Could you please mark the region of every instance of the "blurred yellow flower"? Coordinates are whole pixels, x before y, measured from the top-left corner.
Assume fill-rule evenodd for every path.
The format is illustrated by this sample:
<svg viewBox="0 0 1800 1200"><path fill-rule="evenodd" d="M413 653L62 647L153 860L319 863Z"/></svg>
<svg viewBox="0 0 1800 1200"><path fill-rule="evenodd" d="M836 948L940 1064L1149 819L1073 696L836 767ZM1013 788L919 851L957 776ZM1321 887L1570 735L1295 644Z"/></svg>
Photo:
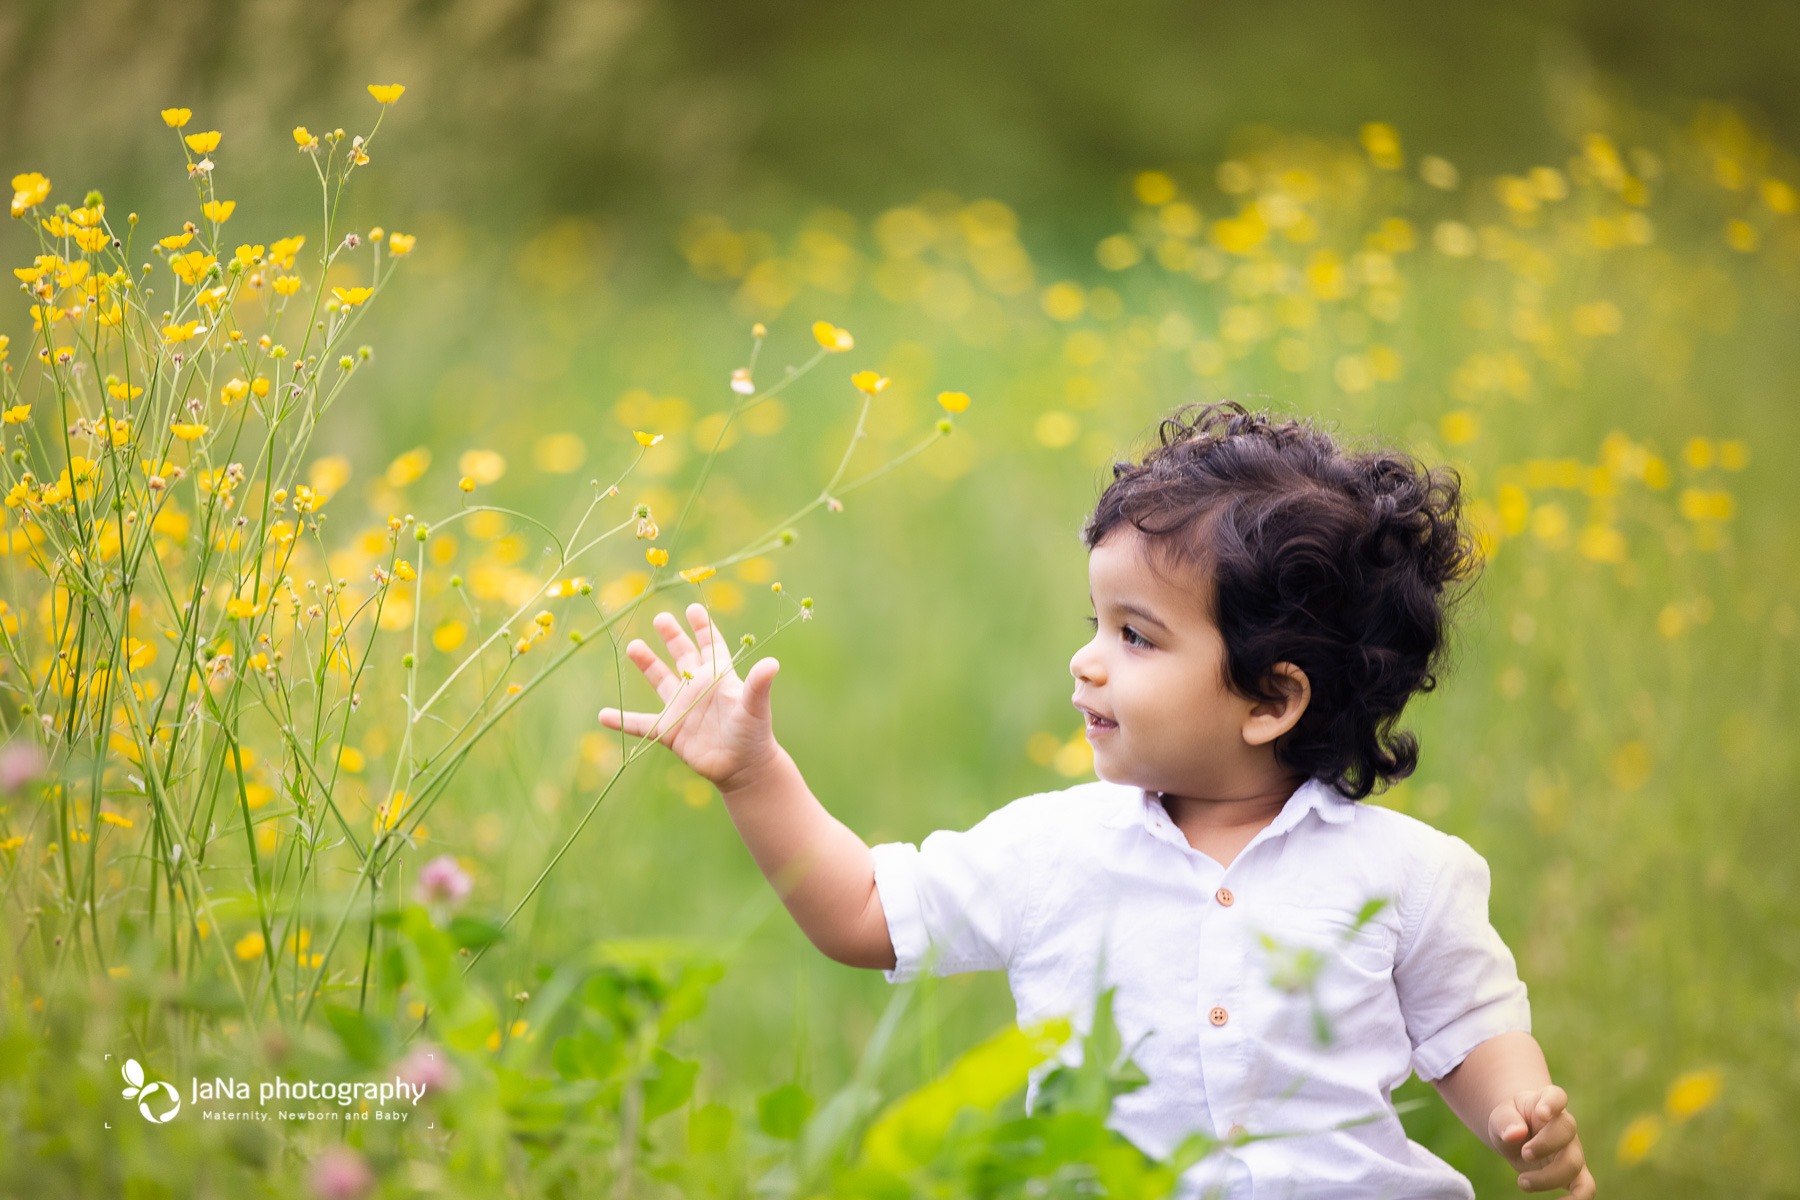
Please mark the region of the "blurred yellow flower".
<svg viewBox="0 0 1800 1200"><path fill-rule="evenodd" d="M407 486L422 477L430 465L432 456L428 447L420 446L401 454L388 465L384 474L385 481L390 487L399 488Z"/></svg>
<svg viewBox="0 0 1800 1200"><path fill-rule="evenodd" d="M160 114L166 125L172 128L182 128L191 118L191 110L184 108L171 108L162 110Z"/></svg>
<svg viewBox="0 0 1800 1200"><path fill-rule="evenodd" d="M190 149L196 153L208 154L217 148L220 143L221 135L218 131L209 131L186 136L184 140Z"/></svg>
<svg viewBox="0 0 1800 1200"><path fill-rule="evenodd" d="M249 384L241 378L233 378L221 386L221 399L223 404L229 404L246 396L249 389Z"/></svg>
<svg viewBox="0 0 1800 1200"><path fill-rule="evenodd" d="M203 213L210 220L214 222L222 222L230 218L235 208L235 201L215 201L207 201L203 206Z"/></svg>
<svg viewBox="0 0 1800 1200"><path fill-rule="evenodd" d="M318 138L310 133L306 126L298 126L292 131L292 135L299 151L304 151L315 149L319 144Z"/></svg>
<svg viewBox="0 0 1800 1200"><path fill-rule="evenodd" d="M302 282L299 276L287 275L276 279L273 286L277 294L284 296L290 296L294 294L300 289Z"/></svg>
<svg viewBox="0 0 1800 1200"><path fill-rule="evenodd" d="M1671 1084L1666 1097L1665 1106L1669 1115L1676 1120L1685 1120L1712 1106L1722 1092L1723 1072L1716 1068L1684 1073Z"/></svg>
<svg viewBox="0 0 1800 1200"><path fill-rule="evenodd" d="M250 391L259 398L265 398L268 394L270 387L269 379L258 375L250 382Z"/></svg>
<svg viewBox="0 0 1800 1200"><path fill-rule="evenodd" d="M464 643L467 633L466 626L458 620L448 620L437 626L432 635L433 646L440 652L448 653L454 651Z"/></svg>
<svg viewBox="0 0 1800 1200"><path fill-rule="evenodd" d="M357 773L362 771L365 765L365 755L356 747L345 746L341 748L338 757L338 762L341 768L352 773Z"/></svg>
<svg viewBox="0 0 1800 1200"><path fill-rule="evenodd" d="M405 256L412 250L416 241L416 235L407 235L396 232L388 237L389 253L395 257Z"/></svg>
<svg viewBox="0 0 1800 1200"><path fill-rule="evenodd" d="M1446 441L1452 445L1462 445L1470 443L1478 437L1480 430L1479 418L1475 413L1464 411L1454 411L1445 415L1440 421L1440 429Z"/></svg>
<svg viewBox="0 0 1800 1200"><path fill-rule="evenodd" d="M1405 165L1399 135L1391 125L1379 122L1370 122L1361 127L1360 140L1372 163L1379 168L1386 170L1396 170Z"/></svg>
<svg viewBox="0 0 1800 1200"><path fill-rule="evenodd" d="M264 255L266 248L263 244L241 244L236 248L235 257L239 263L246 267L252 266Z"/></svg>
<svg viewBox="0 0 1800 1200"><path fill-rule="evenodd" d="M873 371L864 370L853 375L851 381L855 387L871 396L886 388L891 381Z"/></svg>
<svg viewBox="0 0 1800 1200"><path fill-rule="evenodd" d="M409 561L402 559L396 563L394 574L396 578L404 582L411 582L417 578L416 571Z"/></svg>
<svg viewBox="0 0 1800 1200"><path fill-rule="evenodd" d="M203 437L208 431L208 426L204 424L187 424L177 423L171 426L175 436L182 440L191 442Z"/></svg>
<svg viewBox="0 0 1800 1200"><path fill-rule="evenodd" d="M175 344L192 339L197 333L204 332L204 328L198 320L166 326L162 330L166 344Z"/></svg>
<svg viewBox="0 0 1800 1200"><path fill-rule="evenodd" d="M1635 1165L1648 1156L1660 1139L1662 1128L1660 1119L1653 1115L1645 1115L1637 1118L1628 1125L1620 1138L1617 1149L1618 1162L1626 1166Z"/></svg>
<svg viewBox="0 0 1800 1200"><path fill-rule="evenodd" d="M646 561L654 566L665 566L669 560L669 555L666 549L651 547L646 550L645 555Z"/></svg>
<svg viewBox="0 0 1800 1200"><path fill-rule="evenodd" d="M32 408L30 404L22 404L5 408L3 415L5 424L21 424L30 419Z"/></svg>
<svg viewBox="0 0 1800 1200"><path fill-rule="evenodd" d="M854 347L854 339L848 331L833 325L829 322L819 321L812 326L813 335L820 345L828 351L837 352L848 351Z"/></svg>
<svg viewBox="0 0 1800 1200"><path fill-rule="evenodd" d="M363 304L372 294L372 289L365 287L342 288L333 287L333 294L345 307L354 307Z"/></svg>
<svg viewBox="0 0 1800 1200"><path fill-rule="evenodd" d="M395 84L383 85L370 84L367 89L370 95L382 104L390 104L398 100L405 90L404 85Z"/></svg>
<svg viewBox="0 0 1800 1200"><path fill-rule="evenodd" d="M1133 182L1133 190L1138 201L1146 206L1155 207L1169 203L1177 197L1177 187L1172 178L1164 172L1155 170L1148 170L1137 174Z"/></svg>
<svg viewBox="0 0 1800 1200"><path fill-rule="evenodd" d="M257 958L263 955L266 945L263 935L255 931L247 934L234 945L234 952L239 959L247 961Z"/></svg>
<svg viewBox="0 0 1800 1200"><path fill-rule="evenodd" d="M643 447L650 447L656 445L663 439L663 435L659 434L651 434L641 431L634 431L634 437Z"/></svg>
<svg viewBox="0 0 1800 1200"><path fill-rule="evenodd" d="M959 413L964 411L970 406L970 398L966 393L946 391L939 394L938 402L943 409L951 413Z"/></svg>
<svg viewBox="0 0 1800 1200"><path fill-rule="evenodd" d="M467 451L460 457L458 465L461 474L471 478L480 485L487 485L496 482L506 473L506 462L504 457L494 451L477 449Z"/></svg>
<svg viewBox="0 0 1800 1200"><path fill-rule="evenodd" d="M128 818L112 812L102 811L99 815L101 821L107 824L128 829L133 828L134 822Z"/></svg>
<svg viewBox="0 0 1800 1200"><path fill-rule="evenodd" d="M172 250L184 248L192 239L193 234L185 232L177 235L173 235L160 239L159 243L163 248Z"/></svg>
<svg viewBox="0 0 1800 1200"><path fill-rule="evenodd" d="M681 576L690 583L700 583L716 574L716 569L712 567L686 569L680 572ZM668 557L665 552L664 558Z"/></svg>
<svg viewBox="0 0 1800 1200"><path fill-rule="evenodd" d="M459 480L458 485L459 489L464 493L468 493L473 491L477 485L474 479L465 475Z"/></svg>

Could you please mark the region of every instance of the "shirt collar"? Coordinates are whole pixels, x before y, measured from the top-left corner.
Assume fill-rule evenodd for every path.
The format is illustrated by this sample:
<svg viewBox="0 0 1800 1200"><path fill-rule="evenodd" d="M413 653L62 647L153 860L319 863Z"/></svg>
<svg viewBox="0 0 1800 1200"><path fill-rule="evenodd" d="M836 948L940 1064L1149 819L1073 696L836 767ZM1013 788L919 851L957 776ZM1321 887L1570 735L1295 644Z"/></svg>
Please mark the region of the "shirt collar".
<svg viewBox="0 0 1800 1200"><path fill-rule="evenodd" d="M1266 831L1266 837L1281 836L1299 825L1310 812L1316 812L1322 820L1332 824L1344 824L1353 820L1356 802L1345 799L1326 783L1314 778L1306 781L1291 795ZM1111 827L1124 828L1136 823L1154 835L1158 822L1167 822L1167 815L1155 793L1139 788L1122 789L1114 813L1105 823Z"/></svg>

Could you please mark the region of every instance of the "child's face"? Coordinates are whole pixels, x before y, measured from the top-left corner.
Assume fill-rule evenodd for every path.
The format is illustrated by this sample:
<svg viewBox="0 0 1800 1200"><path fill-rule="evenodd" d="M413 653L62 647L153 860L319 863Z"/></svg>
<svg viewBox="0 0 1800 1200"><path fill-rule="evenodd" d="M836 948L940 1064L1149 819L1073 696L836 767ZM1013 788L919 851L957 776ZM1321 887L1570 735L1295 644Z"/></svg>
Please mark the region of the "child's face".
<svg viewBox="0 0 1800 1200"><path fill-rule="evenodd" d="M1069 665L1077 684L1071 702L1085 714L1087 738L1094 751L1096 773L1104 780L1179 796L1230 798L1266 787L1273 753L1261 740L1256 701L1237 696L1225 684L1225 644L1198 589L1154 570L1142 535L1128 529L1111 533L1089 553L1089 578L1096 625L1095 636L1075 653Z"/></svg>

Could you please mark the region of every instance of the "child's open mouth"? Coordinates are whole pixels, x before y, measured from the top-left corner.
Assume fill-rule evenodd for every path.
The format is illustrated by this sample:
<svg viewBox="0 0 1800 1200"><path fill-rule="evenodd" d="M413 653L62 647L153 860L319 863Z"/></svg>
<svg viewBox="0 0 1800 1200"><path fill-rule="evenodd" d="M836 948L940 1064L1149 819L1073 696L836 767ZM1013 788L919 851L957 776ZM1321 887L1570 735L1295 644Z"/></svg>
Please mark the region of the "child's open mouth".
<svg viewBox="0 0 1800 1200"><path fill-rule="evenodd" d="M1091 711L1083 710L1085 721L1085 733L1089 736L1106 733L1117 728L1116 722L1099 716Z"/></svg>

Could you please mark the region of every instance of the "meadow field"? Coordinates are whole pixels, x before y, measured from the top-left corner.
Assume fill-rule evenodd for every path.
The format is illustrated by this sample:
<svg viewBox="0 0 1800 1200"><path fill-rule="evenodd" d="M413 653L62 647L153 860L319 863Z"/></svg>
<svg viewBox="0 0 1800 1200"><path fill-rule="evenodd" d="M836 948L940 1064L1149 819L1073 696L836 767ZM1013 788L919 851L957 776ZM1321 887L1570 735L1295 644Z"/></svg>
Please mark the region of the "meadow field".
<svg viewBox="0 0 1800 1200"><path fill-rule="evenodd" d="M441 137L426 94L386 75L312 105L274 138L171 93L136 97L129 172L37 144L16 172L3 246L21 294L0 312L6 446L0 599L0 1189L10 1195L959 1195L1164 1194L1173 1175L1100 1129L1116 1080L1083 1075L1060 1110L1024 1125L1018 1089L1066 1030L1015 1031L1004 978L963 975L899 987L821 957L788 920L710 787L664 752L601 731L597 709L650 696L620 652L657 611L705 602L744 657L779 656L775 727L825 804L873 844L967 826L1009 800L1093 777L1067 675L1088 611L1080 525L1107 477L1177 404L1233 398L1457 467L1483 557L1443 686L1407 713L1424 749L1416 775L1372 799L1466 838L1493 867L1493 917L1532 992L1534 1031L1571 1096L1601 1188L1627 1196L1800 1195L1800 934L1793 864L1799 499L1780 454L1800 436L1800 159L1745 105L1550 89L1552 144L1512 161L1415 136L1402 114L1238 126L1212 154L1136 160L1090 184L1105 204L1074 214L929 180L880 202L811 203L775 189L642 221L550 201L513 226L383 176L408 137ZM428 1083L406 1122L203 1121L191 1079ZM1415 1079L1408 1129L1494 1196L1517 1190L1511 1174ZM177 1080L186 1110L162 1124L126 1097ZM345 1092L344 1113L388 1110L375 1092Z"/></svg>

